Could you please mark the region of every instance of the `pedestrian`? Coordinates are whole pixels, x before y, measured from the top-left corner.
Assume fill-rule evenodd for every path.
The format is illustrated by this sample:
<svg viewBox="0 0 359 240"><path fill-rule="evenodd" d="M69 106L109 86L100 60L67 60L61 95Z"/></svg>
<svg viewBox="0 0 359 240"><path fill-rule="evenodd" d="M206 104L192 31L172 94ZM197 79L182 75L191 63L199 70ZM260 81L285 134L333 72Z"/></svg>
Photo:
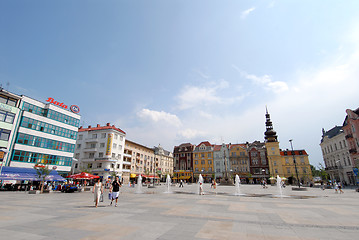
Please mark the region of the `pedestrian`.
<svg viewBox="0 0 359 240"><path fill-rule="evenodd" d="M203 185L201 181L200 183L199 190L199 194L202 195L204 195L203 189Z"/></svg>
<svg viewBox="0 0 359 240"><path fill-rule="evenodd" d="M213 180L213 186L215 190L216 188L216 182L217 181Z"/></svg>
<svg viewBox="0 0 359 240"><path fill-rule="evenodd" d="M179 186L180 187L184 188L183 187L183 180L181 178Z"/></svg>
<svg viewBox="0 0 359 240"><path fill-rule="evenodd" d="M119 189L122 186L120 182L119 183L119 178L120 177L116 176L115 179L110 187L110 192L112 192L112 196L110 205L112 205L114 199L115 201L116 199L115 207L119 206L118 205Z"/></svg>
<svg viewBox="0 0 359 240"><path fill-rule="evenodd" d="M100 198L103 193L103 186L101 182L101 180L102 179L98 178L96 183L95 184L93 188L94 198L95 206L97 209L98 205L98 204L100 200Z"/></svg>
<svg viewBox="0 0 359 240"><path fill-rule="evenodd" d="M336 181L332 184L334 185L335 193L338 193L338 185Z"/></svg>
<svg viewBox="0 0 359 240"><path fill-rule="evenodd" d="M338 182L337 186L338 186L339 193L344 193L342 189L342 185L341 182Z"/></svg>

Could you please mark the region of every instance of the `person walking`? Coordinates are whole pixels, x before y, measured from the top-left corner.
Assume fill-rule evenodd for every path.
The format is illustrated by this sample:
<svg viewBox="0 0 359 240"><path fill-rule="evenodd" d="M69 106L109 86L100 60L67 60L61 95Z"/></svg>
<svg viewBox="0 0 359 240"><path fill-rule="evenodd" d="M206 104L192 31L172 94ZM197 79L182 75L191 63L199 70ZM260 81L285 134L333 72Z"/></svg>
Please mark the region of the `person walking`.
<svg viewBox="0 0 359 240"><path fill-rule="evenodd" d="M115 207L119 206L118 205L119 190L122 185L119 181L119 177L117 176L116 175L115 179L110 187L110 192L112 192L112 196L110 205L112 205L114 199L115 201L116 199Z"/></svg>
<svg viewBox="0 0 359 240"><path fill-rule="evenodd" d="M342 185L341 182L339 182L337 183L338 187L339 193L344 193L342 189Z"/></svg>
<svg viewBox="0 0 359 240"><path fill-rule="evenodd" d="M203 185L201 181L200 183L199 190L199 194L202 195L204 195L203 189Z"/></svg>
<svg viewBox="0 0 359 240"><path fill-rule="evenodd" d="M101 180L102 179L98 178L96 183L95 184L93 188L94 197L95 205L96 209L98 206L98 204L100 200L100 198L103 193L103 186L101 182Z"/></svg>
<svg viewBox="0 0 359 240"><path fill-rule="evenodd" d="M183 180L181 178L180 182L179 187L183 187L181 188L185 187L183 185Z"/></svg>

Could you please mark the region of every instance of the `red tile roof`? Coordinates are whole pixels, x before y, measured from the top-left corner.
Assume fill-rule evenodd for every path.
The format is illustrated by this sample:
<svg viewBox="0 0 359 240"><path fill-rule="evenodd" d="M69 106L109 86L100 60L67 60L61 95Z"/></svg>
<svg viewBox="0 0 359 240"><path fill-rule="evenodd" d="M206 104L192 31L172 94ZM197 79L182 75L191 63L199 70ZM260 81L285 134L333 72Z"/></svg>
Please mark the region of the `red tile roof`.
<svg viewBox="0 0 359 240"><path fill-rule="evenodd" d="M202 142L196 146L198 147L203 144L207 146L212 146L212 144L211 144L207 141L203 141L205 142Z"/></svg>
<svg viewBox="0 0 359 240"><path fill-rule="evenodd" d="M124 134L127 134L122 130L120 129L115 127L115 125L112 125L111 127L110 123L107 123L106 126L102 126L101 128L100 124L96 124L98 125L95 127L88 126L88 128L84 128L81 126L78 130L78 132L93 131L101 130L112 129L120 132Z"/></svg>
<svg viewBox="0 0 359 240"><path fill-rule="evenodd" d="M305 150L295 150L293 151L294 153L293 155L308 155ZM292 152L291 150L286 150L288 151L280 151L280 155L283 156L292 156ZM300 153L301 151L301 154Z"/></svg>

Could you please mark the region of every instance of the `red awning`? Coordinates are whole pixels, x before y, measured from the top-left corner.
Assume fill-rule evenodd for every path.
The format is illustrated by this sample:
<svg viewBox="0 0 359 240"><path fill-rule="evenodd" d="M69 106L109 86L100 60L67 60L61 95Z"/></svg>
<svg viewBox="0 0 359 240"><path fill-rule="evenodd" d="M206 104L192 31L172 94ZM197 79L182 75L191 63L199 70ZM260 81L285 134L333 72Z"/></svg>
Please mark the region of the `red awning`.
<svg viewBox="0 0 359 240"><path fill-rule="evenodd" d="M79 179L94 179L99 178L99 176L93 175L89 173L83 172L80 173L71 175L66 178Z"/></svg>

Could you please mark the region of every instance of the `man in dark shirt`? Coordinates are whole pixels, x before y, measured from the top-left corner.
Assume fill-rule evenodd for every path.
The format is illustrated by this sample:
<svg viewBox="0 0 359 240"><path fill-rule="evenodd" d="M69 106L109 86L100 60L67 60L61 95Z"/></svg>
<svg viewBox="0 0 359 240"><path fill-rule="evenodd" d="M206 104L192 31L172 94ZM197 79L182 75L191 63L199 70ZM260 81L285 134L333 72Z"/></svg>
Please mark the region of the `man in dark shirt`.
<svg viewBox="0 0 359 240"><path fill-rule="evenodd" d="M119 194L119 188L121 187L121 183L119 182L119 178L117 175L111 186L110 192L111 190L112 192L112 196L110 205L112 205L113 200L116 199L116 202L115 207L117 207L118 200Z"/></svg>

